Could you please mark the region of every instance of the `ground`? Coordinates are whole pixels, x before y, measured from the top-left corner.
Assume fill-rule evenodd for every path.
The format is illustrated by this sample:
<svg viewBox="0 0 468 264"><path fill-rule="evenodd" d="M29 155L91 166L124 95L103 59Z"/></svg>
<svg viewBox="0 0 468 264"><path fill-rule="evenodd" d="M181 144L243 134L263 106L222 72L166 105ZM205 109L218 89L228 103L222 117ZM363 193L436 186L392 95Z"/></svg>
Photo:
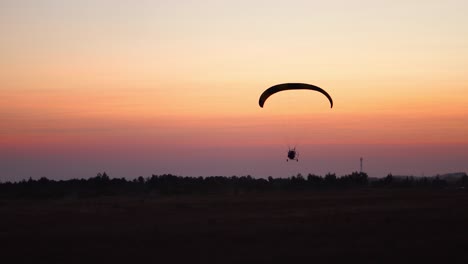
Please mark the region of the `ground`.
<svg viewBox="0 0 468 264"><path fill-rule="evenodd" d="M323 191L296 193L263 193L232 195L172 196L166 197L146 196L82 198L71 197L53 200L0 200L0 254L11 263L171 263L339 263L355 261L370 263L468 263L468 231L468 192L464 190L396 190L364 189L345 191Z"/></svg>

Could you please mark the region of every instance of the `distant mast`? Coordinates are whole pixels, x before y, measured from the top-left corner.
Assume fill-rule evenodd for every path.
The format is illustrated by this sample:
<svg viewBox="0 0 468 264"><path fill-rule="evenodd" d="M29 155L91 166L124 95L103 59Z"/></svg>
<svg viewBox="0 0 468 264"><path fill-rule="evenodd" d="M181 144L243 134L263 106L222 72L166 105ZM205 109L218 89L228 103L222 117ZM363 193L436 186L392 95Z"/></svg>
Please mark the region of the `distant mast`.
<svg viewBox="0 0 468 264"><path fill-rule="evenodd" d="M363 171L363 159L361 156L360 161L360 173L364 172Z"/></svg>

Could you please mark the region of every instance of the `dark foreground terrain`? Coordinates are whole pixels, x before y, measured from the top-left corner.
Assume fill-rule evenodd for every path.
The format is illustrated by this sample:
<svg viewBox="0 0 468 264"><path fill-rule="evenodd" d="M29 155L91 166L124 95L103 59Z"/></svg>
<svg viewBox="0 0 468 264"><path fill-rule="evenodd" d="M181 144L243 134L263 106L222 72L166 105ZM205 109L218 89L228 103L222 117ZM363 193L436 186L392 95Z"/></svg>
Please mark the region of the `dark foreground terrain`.
<svg viewBox="0 0 468 264"><path fill-rule="evenodd" d="M403 263L468 263L468 192L464 190L364 189L360 190L336 190L295 193L264 193L231 195L147 196L77 198L73 197L48 200L0 199L0 257L3 263L331 263Z"/></svg>

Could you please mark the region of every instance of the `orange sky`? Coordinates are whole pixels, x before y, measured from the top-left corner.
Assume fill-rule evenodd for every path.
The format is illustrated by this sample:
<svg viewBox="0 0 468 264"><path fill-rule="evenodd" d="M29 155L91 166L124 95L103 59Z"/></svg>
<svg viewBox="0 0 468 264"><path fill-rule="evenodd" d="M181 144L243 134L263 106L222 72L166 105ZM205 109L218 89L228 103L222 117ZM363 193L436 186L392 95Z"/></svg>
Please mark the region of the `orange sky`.
<svg viewBox="0 0 468 264"><path fill-rule="evenodd" d="M86 1L74 3L48 0L43 1L5 1L0 4L0 32L3 40L0 44L0 153L3 157L26 156L33 161L38 149L45 153L60 152L71 160L77 160L73 153L93 156L97 148L143 150L158 157L158 148L164 148L166 154L173 149L183 153L213 149L229 164L233 148L259 149L279 146L281 156L288 144L301 144L306 152L313 152L313 145L333 145L337 152L341 146L374 145L373 155L379 155L378 146L468 146L468 36L468 4L463 1L360 1L351 5L348 1L231 1L142 1ZM258 106L258 97L264 89L282 82L302 82L315 84L328 91L334 99L334 108L329 110L327 100L318 93L309 92L286 93L271 97L263 109ZM468 169L466 163L447 163L440 171L433 169L428 174ZM17 165L8 166L6 179L26 177L32 170L15 174ZM463 160L468 157L467 152L456 150L453 160ZM207 163L196 172L211 175L212 164ZM144 165L156 172L165 164L153 163ZM182 173L192 174L193 169L168 166ZM388 171L376 165L371 172L382 175ZM355 160L358 153L352 153L339 160ZM335 168L321 166L316 170L325 172ZM412 167L400 168L401 173L413 172ZM124 154L119 160L108 164L125 163ZM42 169L48 173L54 165L49 164ZM250 172L262 171L261 176L270 172L264 168ZM184 163L191 164L190 156L184 156ZM225 174L240 173L227 169Z"/></svg>

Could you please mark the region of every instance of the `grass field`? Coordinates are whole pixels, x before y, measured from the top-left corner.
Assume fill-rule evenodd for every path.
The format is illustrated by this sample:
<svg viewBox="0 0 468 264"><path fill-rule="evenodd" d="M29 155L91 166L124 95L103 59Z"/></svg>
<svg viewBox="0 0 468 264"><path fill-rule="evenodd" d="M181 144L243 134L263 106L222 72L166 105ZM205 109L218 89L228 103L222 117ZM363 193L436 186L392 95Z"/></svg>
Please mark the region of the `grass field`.
<svg viewBox="0 0 468 264"><path fill-rule="evenodd" d="M143 197L139 196L128 197L70 198L55 200L0 200L0 251L3 259L8 259L7 263L177 263L341 263L349 262L384 263L468 263L468 192L461 190L428 190L365 189L361 190L292 193L263 193L236 195Z"/></svg>

